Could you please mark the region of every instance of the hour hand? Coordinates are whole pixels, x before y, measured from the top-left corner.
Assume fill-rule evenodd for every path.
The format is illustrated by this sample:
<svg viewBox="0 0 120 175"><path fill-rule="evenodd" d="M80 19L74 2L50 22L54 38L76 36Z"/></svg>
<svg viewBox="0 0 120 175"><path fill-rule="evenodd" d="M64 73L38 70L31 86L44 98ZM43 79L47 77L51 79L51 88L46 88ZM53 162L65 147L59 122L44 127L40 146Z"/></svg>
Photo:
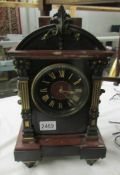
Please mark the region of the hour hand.
<svg viewBox="0 0 120 175"><path fill-rule="evenodd" d="M69 103L72 105L77 106L78 104L79 98L76 94L75 96L75 91L69 90L67 91L66 89L66 91L61 88L59 91L67 100L68 98Z"/></svg>
<svg viewBox="0 0 120 175"><path fill-rule="evenodd" d="M66 97L71 105L75 106L79 105L70 97L72 96L67 96L66 94L65 98Z"/></svg>
<svg viewBox="0 0 120 175"><path fill-rule="evenodd" d="M66 93L72 95L73 95L77 93L81 93L83 91L80 89L69 90L65 90L61 89L58 91L61 93Z"/></svg>

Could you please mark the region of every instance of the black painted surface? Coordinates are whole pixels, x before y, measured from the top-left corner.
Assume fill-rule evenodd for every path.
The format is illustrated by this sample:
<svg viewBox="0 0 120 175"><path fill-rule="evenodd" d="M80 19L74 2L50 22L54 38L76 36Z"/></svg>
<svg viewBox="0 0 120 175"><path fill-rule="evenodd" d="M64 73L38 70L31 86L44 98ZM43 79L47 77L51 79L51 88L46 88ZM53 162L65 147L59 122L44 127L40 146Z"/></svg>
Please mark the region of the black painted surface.
<svg viewBox="0 0 120 175"><path fill-rule="evenodd" d="M97 77L97 75L102 76L103 66L96 67L92 65L92 61L84 60L84 58L81 60L76 60L76 59L64 61L52 59L48 61L49 60L43 60L39 61L34 59L32 60L28 58L27 60L30 61L30 66L29 70L22 70L24 66L20 69L23 71L20 75L26 76L28 76L29 80L29 90L31 109L32 125L31 125L35 135L46 134L57 134L84 133L86 138L86 131L89 124L90 116L89 117L90 106L92 98L92 85L93 87L92 77L94 72ZM90 92L89 98L83 108L79 110L76 114L72 115L69 117L64 117L58 118L39 111L35 106L31 97L31 87L34 79L38 72L39 72L44 68L55 63L64 63L69 64L74 66L78 69L83 72L87 79L89 84ZM65 13L63 7L59 7L62 9L58 13L58 19L53 19L54 23L47 26L41 28L29 35L17 46L16 50L105 50L104 46L90 33L80 28L69 23L69 20ZM32 150L28 150L24 149L24 143L21 151L16 148L15 151L15 161L34 161L41 160L41 157L59 156L70 155L78 155L82 158L89 159L93 159L104 158L106 154L106 150L104 145L96 146L96 140L90 140L94 142L91 148L89 144L85 139L86 142L82 145L75 145L75 144L68 146L41 146L40 148ZM57 121L57 129L53 131L44 131L40 132L39 125L40 121ZM26 136L30 134L28 127L28 131L26 128ZM23 118L29 116L29 114L23 114ZM23 63L26 61L22 59ZM96 130L97 132L97 125Z"/></svg>
<svg viewBox="0 0 120 175"><path fill-rule="evenodd" d="M44 113L40 113L33 103L32 99L31 98L32 113L32 120L34 129L36 134L40 134L39 123L41 121L57 121L57 130L55 131L42 131L43 134L47 134L68 133L81 133L86 132L87 126L89 122L89 111L91 99L92 89L92 70L91 70L89 61L85 60L84 61L84 57L83 60L76 60L76 59L65 61L57 60L42 60L40 61L35 59L30 61L31 63L30 70L28 70L29 81L30 97L31 97L31 86L34 78L40 70L49 65L51 65L57 63L64 63L69 64L74 66L84 73L87 78L88 82L89 82L90 92L89 98L86 104L83 108L83 109L79 111L75 114L69 118L54 119L51 114L51 117ZM69 30L73 32L62 33L62 37L63 49L70 50L104 50L104 48L102 44L92 35L86 31L76 26L71 25ZM39 50L43 49L44 50L48 49L49 50L53 49L54 50L59 49L59 35L53 36L45 40L42 39L49 30L53 30L56 26L51 24L51 25L44 27L41 28L34 32L28 36L18 45L17 50ZM80 37L78 41L75 38L76 33L80 33Z"/></svg>
<svg viewBox="0 0 120 175"><path fill-rule="evenodd" d="M42 157L48 157L65 156L73 156L77 155L80 156L81 159L95 159L104 158L106 155L106 148L104 146L102 147L83 148L80 148L80 146L51 146L53 147L47 146L43 146L45 147L42 147L38 150L27 150L21 151L15 150L14 154L15 156L15 160L18 161L37 161L41 160Z"/></svg>

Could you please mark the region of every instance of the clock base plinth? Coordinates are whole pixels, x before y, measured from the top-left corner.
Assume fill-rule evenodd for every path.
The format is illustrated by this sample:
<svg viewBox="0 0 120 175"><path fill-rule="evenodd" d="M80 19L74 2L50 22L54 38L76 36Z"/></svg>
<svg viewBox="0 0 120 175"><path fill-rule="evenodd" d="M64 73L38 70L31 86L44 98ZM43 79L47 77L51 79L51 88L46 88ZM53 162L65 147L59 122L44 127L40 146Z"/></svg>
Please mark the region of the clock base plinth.
<svg viewBox="0 0 120 175"><path fill-rule="evenodd" d="M104 158L106 155L106 149L104 143L100 134L98 134L98 139L87 139L86 134L81 134L53 135L42 135L34 141L27 142L23 142L23 140L22 129L21 129L19 134L18 137L14 152L15 158L16 161L20 161L24 162L26 166L31 167L38 161L45 157L49 157L66 156L79 155L81 159L85 159L89 165L91 165L97 160L100 158Z"/></svg>

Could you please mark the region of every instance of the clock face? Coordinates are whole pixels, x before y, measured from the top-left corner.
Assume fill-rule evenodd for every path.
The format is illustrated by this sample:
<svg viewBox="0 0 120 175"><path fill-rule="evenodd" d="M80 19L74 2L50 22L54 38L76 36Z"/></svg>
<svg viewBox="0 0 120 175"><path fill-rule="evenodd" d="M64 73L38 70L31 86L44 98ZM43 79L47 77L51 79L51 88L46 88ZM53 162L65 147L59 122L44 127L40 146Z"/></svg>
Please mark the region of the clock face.
<svg viewBox="0 0 120 175"><path fill-rule="evenodd" d="M88 99L89 93L89 87L87 79L85 75L79 70L73 66L68 64L58 63L60 64L54 64L46 67L39 72L34 79L32 85L31 92L33 101L38 110L44 112L49 115L59 117L69 116L77 112L84 106Z"/></svg>

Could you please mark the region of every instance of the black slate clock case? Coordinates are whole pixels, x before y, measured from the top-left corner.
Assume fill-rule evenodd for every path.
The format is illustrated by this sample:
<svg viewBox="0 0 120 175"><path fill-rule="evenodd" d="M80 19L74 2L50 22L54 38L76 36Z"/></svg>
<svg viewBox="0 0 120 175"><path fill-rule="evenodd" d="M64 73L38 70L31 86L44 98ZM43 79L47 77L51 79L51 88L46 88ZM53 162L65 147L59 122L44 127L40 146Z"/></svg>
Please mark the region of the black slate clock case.
<svg viewBox="0 0 120 175"><path fill-rule="evenodd" d="M36 135L42 133L47 134L78 133L82 133L86 131L88 125L89 119L89 114L91 98L92 90L92 71L91 62L83 59L79 60L75 58L73 60L69 59L65 60L61 59L57 60L51 58L51 60L35 60L37 59L30 60L30 67L27 73L28 73L29 79L29 92L31 95L31 86L34 78L37 74L39 72L44 68L47 66L57 63L63 63L71 65L82 71L85 76L86 76L89 83L89 90L90 88L89 98L87 102L83 108L75 114L69 117L57 117L50 116L46 113L44 113L44 114L37 110L30 96L31 107L32 113L32 124ZM56 30L56 25L55 24L51 24L49 25L41 28L34 32L28 36L20 43L16 49L19 50L60 50L58 49L67 50L105 50L104 46L91 34L83 29L79 28L79 26L75 26L74 24L70 24L68 29L64 27L62 29L62 33L55 34L51 32L51 33L48 31ZM52 131L40 131L39 121L57 121L56 126L57 126L56 130ZM46 32L48 35L45 39ZM62 38L61 40L60 42L60 38ZM67 26L67 21L66 24Z"/></svg>
<svg viewBox="0 0 120 175"><path fill-rule="evenodd" d="M73 23L73 22L69 15L64 10L63 6L61 6L58 11L51 20L49 25L40 28L23 39L17 47L14 53L15 57L15 66L18 72L19 80L18 88L21 99L23 124L19 135L15 150L15 160L20 161L32 161L34 162L45 156L64 155L77 155L81 153L81 157L91 161L92 165L96 159L105 157L106 150L97 126L97 119L99 115L99 111L100 95L104 92L101 88L101 82L100 77L102 77L103 71L108 63L108 56L112 54L107 52L101 42L96 39L93 35ZM71 67L70 69L77 70L81 72L83 76L83 82L85 77L88 87L83 86L83 93L85 88L89 89L88 97L84 96L84 98L87 98L84 105L72 114L65 116L64 113L59 115L60 111L59 109L55 114L52 106L49 110L39 110L34 99L34 95L39 99L39 93L32 90L36 77L43 75L43 71L48 69L55 64ZM43 130L39 128L41 122L47 122L47 128L45 125ZM49 127L49 123L56 123L52 130ZM59 82L65 84L67 80L63 79L58 81ZM69 93L73 93L73 89L68 89ZM42 108L45 103L38 107ZM45 105L49 106L47 100ZM40 88L41 83L38 83ZM68 98L66 95L65 100Z"/></svg>

